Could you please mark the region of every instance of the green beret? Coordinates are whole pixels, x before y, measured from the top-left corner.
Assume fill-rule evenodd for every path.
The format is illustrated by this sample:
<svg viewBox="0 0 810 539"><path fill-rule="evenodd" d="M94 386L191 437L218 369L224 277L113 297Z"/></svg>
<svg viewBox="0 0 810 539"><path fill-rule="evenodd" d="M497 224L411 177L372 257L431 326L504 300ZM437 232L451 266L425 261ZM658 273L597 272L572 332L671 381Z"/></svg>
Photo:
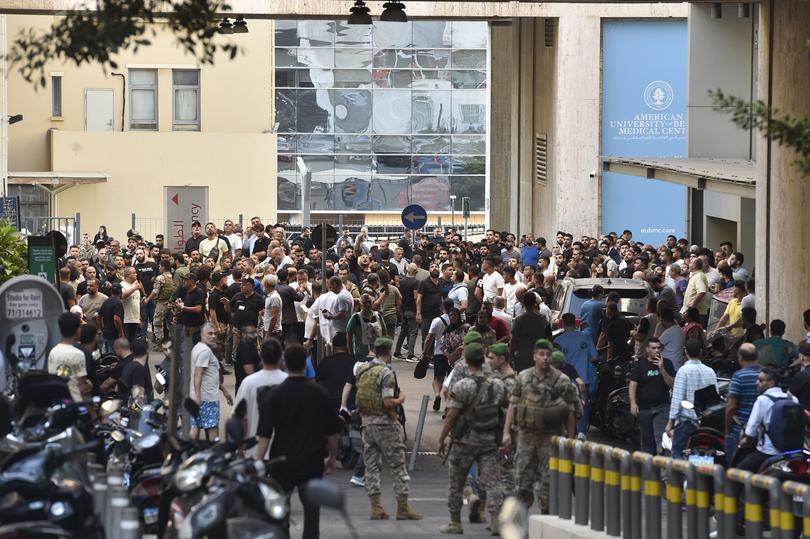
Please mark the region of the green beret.
<svg viewBox="0 0 810 539"><path fill-rule="evenodd" d="M378 337L374 342L374 347L377 348L392 347L393 343L393 342L390 338L384 337Z"/></svg>
<svg viewBox="0 0 810 539"><path fill-rule="evenodd" d="M471 343L464 348L464 355L465 359L482 360L484 356L484 350L482 345L478 343Z"/></svg>
<svg viewBox="0 0 810 539"><path fill-rule="evenodd" d="M546 339L538 339L535 343L534 348L535 350L539 349L543 349L547 350L551 353L553 351L553 347L551 343L551 342Z"/></svg>
<svg viewBox="0 0 810 539"><path fill-rule="evenodd" d="M473 330L467 332L463 339L463 343L465 346L472 343L481 343L482 339L482 335L477 331Z"/></svg>
<svg viewBox="0 0 810 539"><path fill-rule="evenodd" d="M501 356L506 356L508 353L508 346L504 343L497 343L490 345L489 350L493 354Z"/></svg>
<svg viewBox="0 0 810 539"><path fill-rule="evenodd" d="M559 364L564 363L565 359L565 355L560 351L554 351L551 355L551 360L552 364Z"/></svg>

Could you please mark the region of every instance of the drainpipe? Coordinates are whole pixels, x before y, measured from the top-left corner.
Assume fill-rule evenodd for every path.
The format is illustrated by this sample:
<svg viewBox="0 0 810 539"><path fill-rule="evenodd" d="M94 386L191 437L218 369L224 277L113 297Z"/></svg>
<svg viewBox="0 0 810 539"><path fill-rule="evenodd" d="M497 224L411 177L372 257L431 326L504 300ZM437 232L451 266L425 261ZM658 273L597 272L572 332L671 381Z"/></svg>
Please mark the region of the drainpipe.
<svg viewBox="0 0 810 539"><path fill-rule="evenodd" d="M126 78L124 74L116 72L111 72L111 75L121 77L122 83L122 99L121 122L121 131L123 132L125 129L125 121L126 99Z"/></svg>

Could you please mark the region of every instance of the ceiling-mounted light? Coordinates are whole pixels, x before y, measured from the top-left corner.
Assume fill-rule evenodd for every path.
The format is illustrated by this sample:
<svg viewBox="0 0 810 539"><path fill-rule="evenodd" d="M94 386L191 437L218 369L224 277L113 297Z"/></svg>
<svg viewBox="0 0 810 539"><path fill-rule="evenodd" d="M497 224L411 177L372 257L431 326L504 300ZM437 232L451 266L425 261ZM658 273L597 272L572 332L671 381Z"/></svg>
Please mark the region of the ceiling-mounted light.
<svg viewBox="0 0 810 539"><path fill-rule="evenodd" d="M387 2L383 5L384 9L380 16L380 21L393 22L408 22L407 16L404 10L405 6L402 2L394 1Z"/></svg>
<svg viewBox="0 0 810 539"><path fill-rule="evenodd" d="M242 15L238 15L235 20L233 24L232 33L248 33L249 31L247 23Z"/></svg>
<svg viewBox="0 0 810 539"><path fill-rule="evenodd" d="M742 2L738 4L738 17L741 18L749 18L750 16L750 4L748 3Z"/></svg>
<svg viewBox="0 0 810 539"><path fill-rule="evenodd" d="M370 13L370 9L368 8L363 0L356 0L354 5L350 10L350 14L347 21L348 25L368 25L372 24L372 19Z"/></svg>
<svg viewBox="0 0 810 539"><path fill-rule="evenodd" d="M219 26L219 30L218 30L220 34L233 34L233 26L230 22L227 17L220 22Z"/></svg>
<svg viewBox="0 0 810 539"><path fill-rule="evenodd" d="M711 4L710 17L713 19L722 19L722 3L716 2Z"/></svg>

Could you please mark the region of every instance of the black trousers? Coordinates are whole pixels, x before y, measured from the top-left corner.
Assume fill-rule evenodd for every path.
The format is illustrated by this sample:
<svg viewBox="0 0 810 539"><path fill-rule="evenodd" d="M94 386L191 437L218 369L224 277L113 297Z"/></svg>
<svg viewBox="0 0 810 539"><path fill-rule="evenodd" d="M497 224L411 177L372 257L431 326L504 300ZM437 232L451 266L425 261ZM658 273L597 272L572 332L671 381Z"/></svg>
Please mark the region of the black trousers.
<svg viewBox="0 0 810 539"><path fill-rule="evenodd" d="M319 539L320 506L309 504L306 491L306 484L309 480L322 478L322 475L312 476L297 476L276 474L274 478L279 484L285 492L287 496L291 496L294 489L298 488L298 494L304 510L304 525L302 539Z"/></svg>

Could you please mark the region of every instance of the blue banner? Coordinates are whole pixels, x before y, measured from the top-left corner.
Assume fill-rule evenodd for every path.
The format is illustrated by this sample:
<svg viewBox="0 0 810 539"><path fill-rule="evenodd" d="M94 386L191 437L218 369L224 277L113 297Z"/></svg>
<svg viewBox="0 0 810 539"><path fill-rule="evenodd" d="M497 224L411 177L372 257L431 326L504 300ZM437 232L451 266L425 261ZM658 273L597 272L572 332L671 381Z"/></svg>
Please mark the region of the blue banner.
<svg viewBox="0 0 810 539"><path fill-rule="evenodd" d="M619 20L603 22L602 139L602 155L632 157L683 157L687 150L687 22L683 20ZM602 176L602 228L604 232L632 230L634 240L657 245L664 243L667 235L674 234L679 238L686 236L687 202L687 188L677 184L606 172Z"/></svg>

